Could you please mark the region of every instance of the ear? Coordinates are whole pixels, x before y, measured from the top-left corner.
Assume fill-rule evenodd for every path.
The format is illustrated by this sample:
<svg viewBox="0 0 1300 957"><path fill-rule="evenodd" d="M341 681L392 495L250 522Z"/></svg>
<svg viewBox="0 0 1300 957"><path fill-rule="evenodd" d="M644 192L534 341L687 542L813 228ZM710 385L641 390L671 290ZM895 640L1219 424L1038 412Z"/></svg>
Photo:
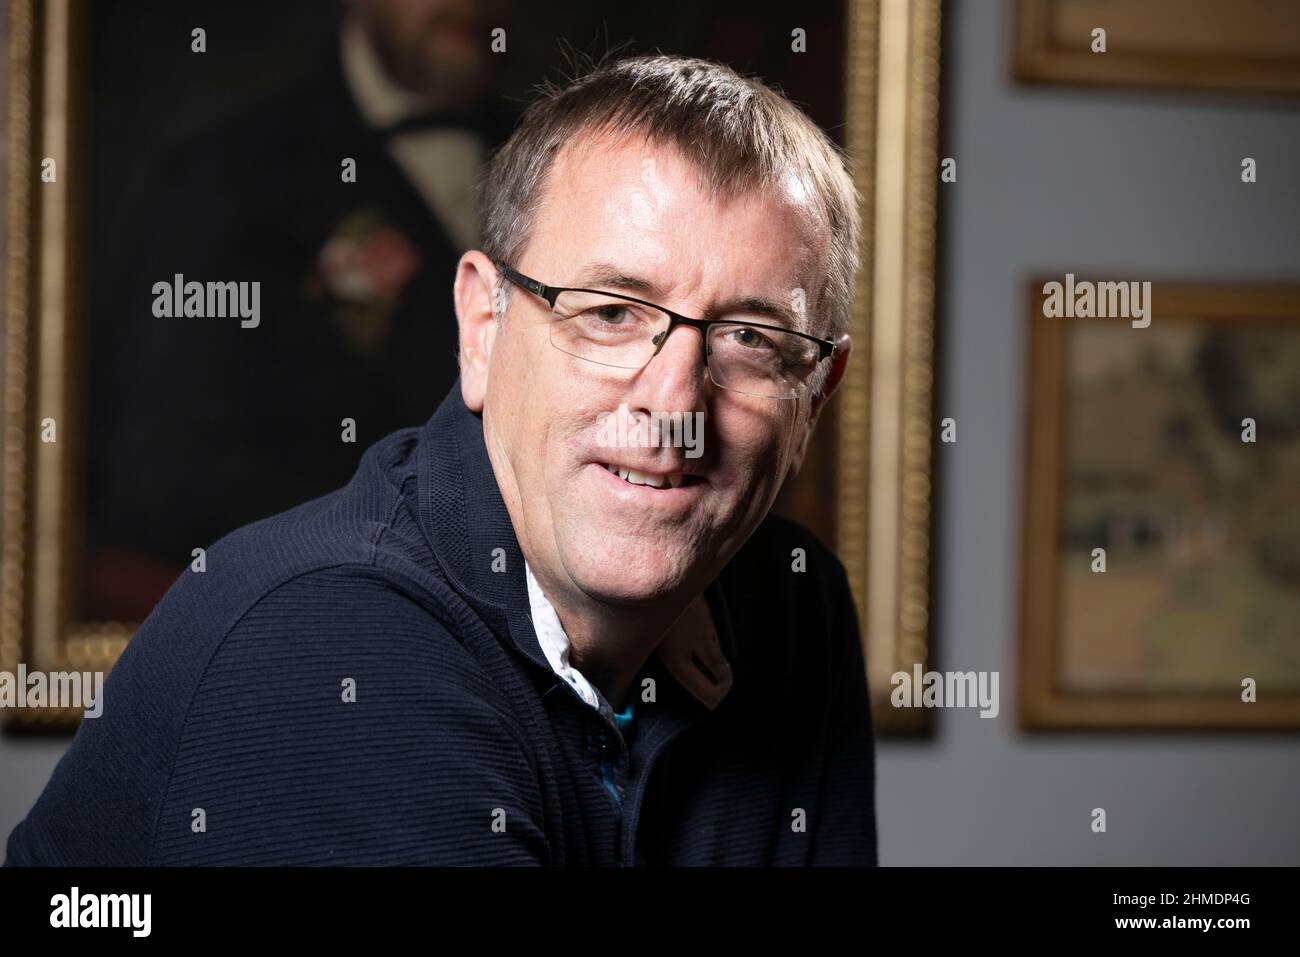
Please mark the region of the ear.
<svg viewBox="0 0 1300 957"><path fill-rule="evenodd" d="M499 274L490 259L480 251L472 250L463 254L459 261L454 286L454 300L459 332L459 348L458 357L463 401L471 411L481 412L485 401L492 350L498 328L493 309L493 300Z"/></svg>
<svg viewBox="0 0 1300 957"><path fill-rule="evenodd" d="M812 400L812 406L809 423L814 424L826 402L834 392L842 380L846 371L852 348L852 339L848 333L844 333L836 341L835 347L836 351L831 363L826 381L820 394Z"/></svg>
<svg viewBox="0 0 1300 957"><path fill-rule="evenodd" d="M845 333L836 340L836 351L833 358L821 393L812 399L807 421L796 425L798 431L794 438L796 446L786 478L787 482L797 475L803 463L811 436L823 408L844 377L852 348L852 341L849 333Z"/></svg>

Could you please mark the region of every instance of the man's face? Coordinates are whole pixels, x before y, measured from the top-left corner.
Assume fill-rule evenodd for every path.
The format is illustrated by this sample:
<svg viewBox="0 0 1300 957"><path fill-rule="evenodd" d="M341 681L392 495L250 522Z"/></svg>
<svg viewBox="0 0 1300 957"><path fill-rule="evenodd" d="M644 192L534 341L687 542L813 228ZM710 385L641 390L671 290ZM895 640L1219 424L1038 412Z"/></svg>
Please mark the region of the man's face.
<svg viewBox="0 0 1300 957"><path fill-rule="evenodd" d="M548 328L554 317L545 300L515 287L503 328L492 337L483 412L486 444L524 553L543 585L576 586L592 598L613 603L650 603L702 590L751 534L800 459L811 420L809 395L779 401L717 388L703 365L700 332L679 326L644 369L613 369L574 357L551 346ZM751 193L730 201L710 200L688 162L676 150L634 137L584 138L557 158L548 177L534 231L516 270L547 284L623 291L693 318L712 318L751 296L789 305L798 291L819 289L829 234L794 195ZM684 447L611 447L602 439L601 420L624 404L631 415L674 412L703 414L702 455L687 459ZM658 488L633 484L608 471L606 464L658 474L685 472L690 476L681 488ZM635 292L595 277L614 274L645 281ZM818 315L810 292L807 313Z"/></svg>
<svg viewBox="0 0 1300 957"><path fill-rule="evenodd" d="M510 6L506 0L348 0L349 10L357 17L390 78L411 92L422 95L436 108L456 109L470 107L489 87L496 62L490 48L492 29L506 26Z"/></svg>

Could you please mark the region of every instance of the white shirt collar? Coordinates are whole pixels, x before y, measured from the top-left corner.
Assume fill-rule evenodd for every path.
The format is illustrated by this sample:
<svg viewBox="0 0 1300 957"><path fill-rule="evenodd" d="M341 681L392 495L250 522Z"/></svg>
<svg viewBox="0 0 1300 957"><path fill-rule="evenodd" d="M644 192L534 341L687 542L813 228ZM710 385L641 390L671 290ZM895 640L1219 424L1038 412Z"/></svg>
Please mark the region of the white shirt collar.
<svg viewBox="0 0 1300 957"><path fill-rule="evenodd" d="M690 606L655 651L669 670L691 694L712 711L731 689L733 679L730 664L721 649L716 629L706 601L702 598ZM524 561L531 617L540 645L553 671L594 708L600 711L602 698L585 677L569 661L570 643L556 612L542 591L526 560Z"/></svg>
<svg viewBox="0 0 1300 957"><path fill-rule="evenodd" d="M341 57L345 79L363 119L372 127L386 127L425 108L421 98L399 86L389 78L360 25L346 18L341 30Z"/></svg>
<svg viewBox="0 0 1300 957"><path fill-rule="evenodd" d="M583 699L594 708L600 711L600 697L594 688L581 673L569 663L570 642L553 607L542 591L527 562L524 562L532 621L543 652L555 673L574 688Z"/></svg>
<svg viewBox="0 0 1300 957"><path fill-rule="evenodd" d="M484 148L477 136L467 130L434 128L400 135L387 145L390 153L458 246L463 249L475 248L479 244L474 187L475 176L484 157ZM346 83L365 122L372 128L383 128L427 108L422 98L400 87L389 78L361 27L351 20L345 20L341 33L341 58Z"/></svg>

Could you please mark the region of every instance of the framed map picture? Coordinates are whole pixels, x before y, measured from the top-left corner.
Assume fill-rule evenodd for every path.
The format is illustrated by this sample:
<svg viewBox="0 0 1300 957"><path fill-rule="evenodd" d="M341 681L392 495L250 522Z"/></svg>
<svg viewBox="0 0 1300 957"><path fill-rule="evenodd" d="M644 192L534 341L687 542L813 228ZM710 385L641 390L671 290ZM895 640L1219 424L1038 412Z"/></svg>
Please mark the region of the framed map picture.
<svg viewBox="0 0 1300 957"><path fill-rule="evenodd" d="M1022 723L1029 728L1161 727L1172 728L1300 728L1300 286L1152 283L1144 327L1122 318L1048 318L1043 309L1048 279L1031 283L1027 447L1025 485L1020 705Z"/></svg>
<svg viewBox="0 0 1300 957"><path fill-rule="evenodd" d="M1017 0L1015 30L1015 76L1025 82L1134 87L1300 96L1300 5L1289 0Z"/></svg>

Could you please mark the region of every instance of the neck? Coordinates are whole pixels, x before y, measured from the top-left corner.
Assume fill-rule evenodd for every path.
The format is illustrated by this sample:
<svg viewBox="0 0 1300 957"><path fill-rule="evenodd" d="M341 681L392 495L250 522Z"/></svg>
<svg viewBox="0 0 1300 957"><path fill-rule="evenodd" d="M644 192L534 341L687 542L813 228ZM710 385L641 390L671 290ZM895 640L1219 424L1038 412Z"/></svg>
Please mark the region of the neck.
<svg viewBox="0 0 1300 957"><path fill-rule="evenodd" d="M491 417L485 407L483 415L484 442L489 461L523 556L537 583L554 610L569 641L569 660L616 710L621 710L638 673L694 599L690 597L674 598L655 605L632 609L591 598L562 570L555 572L530 546L521 531L525 526L520 496L507 454L501 451Z"/></svg>
<svg viewBox="0 0 1300 957"><path fill-rule="evenodd" d="M679 618L689 601L685 601L635 610L594 600L571 585L555 581L543 571L534 567L534 574L556 613L569 640L569 660L606 699L616 711L623 709L639 672Z"/></svg>

